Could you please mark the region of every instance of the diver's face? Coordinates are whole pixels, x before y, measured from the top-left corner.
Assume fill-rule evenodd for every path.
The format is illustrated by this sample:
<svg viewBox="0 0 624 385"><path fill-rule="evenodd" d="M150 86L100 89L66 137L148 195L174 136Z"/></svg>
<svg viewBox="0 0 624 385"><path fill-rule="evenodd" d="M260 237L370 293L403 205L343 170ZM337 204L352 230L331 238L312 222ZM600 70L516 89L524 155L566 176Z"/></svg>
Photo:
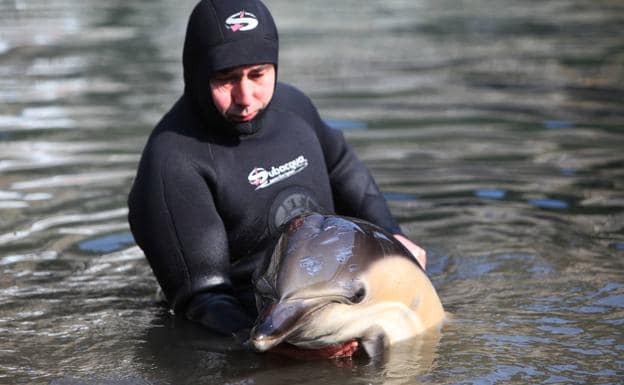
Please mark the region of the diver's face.
<svg viewBox="0 0 624 385"><path fill-rule="evenodd" d="M210 78L210 88L213 101L218 112L228 120L236 123L247 122L255 118L259 112L267 106L273 95L275 84L275 68L273 64L255 64L236 67L220 71Z"/></svg>

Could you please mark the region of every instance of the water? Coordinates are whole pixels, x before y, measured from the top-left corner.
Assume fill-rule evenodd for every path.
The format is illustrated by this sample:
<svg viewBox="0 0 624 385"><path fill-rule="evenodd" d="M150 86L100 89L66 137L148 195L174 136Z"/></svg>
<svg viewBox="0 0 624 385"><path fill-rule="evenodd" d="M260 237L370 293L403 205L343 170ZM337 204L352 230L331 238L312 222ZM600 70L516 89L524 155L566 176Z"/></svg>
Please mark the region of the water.
<svg viewBox="0 0 624 385"><path fill-rule="evenodd" d="M268 1L280 28L282 49L279 76L307 91L331 125L345 130L348 139L371 168L406 232L429 251L429 273L451 317L442 331L394 348L384 363L373 365L364 361L302 362L248 352L168 314L156 297L157 285L140 251L134 245L127 226L125 201L147 133L181 92L181 52L184 29L193 1L107 2L84 1L0 0L0 383L57 384L317 384L479 384L516 383L615 384L624 382L624 39L624 4L615 0L494 1L490 0L434 1Z"/></svg>

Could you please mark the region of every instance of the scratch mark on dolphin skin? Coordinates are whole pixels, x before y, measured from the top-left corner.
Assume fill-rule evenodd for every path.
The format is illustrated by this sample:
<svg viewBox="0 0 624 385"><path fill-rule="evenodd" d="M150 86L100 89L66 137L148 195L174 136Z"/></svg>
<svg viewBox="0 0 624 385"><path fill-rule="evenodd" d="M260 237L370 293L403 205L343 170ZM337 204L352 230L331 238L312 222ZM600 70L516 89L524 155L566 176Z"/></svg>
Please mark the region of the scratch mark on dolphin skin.
<svg viewBox="0 0 624 385"><path fill-rule="evenodd" d="M345 264L347 260L351 257L352 253L352 249L350 248L344 248L338 252L336 256L336 261L340 264Z"/></svg>
<svg viewBox="0 0 624 385"><path fill-rule="evenodd" d="M309 275L313 276L320 272L322 269L322 261L317 258L312 256L307 256L309 257L302 258L300 262L300 265Z"/></svg>
<svg viewBox="0 0 624 385"><path fill-rule="evenodd" d="M349 290L353 289L355 284L355 279L351 279L347 281L339 281L335 284L339 287L344 289Z"/></svg>
<svg viewBox="0 0 624 385"><path fill-rule="evenodd" d="M420 304L421 300L421 299L420 295L417 295L412 301L410 308L416 312Z"/></svg>
<svg viewBox="0 0 624 385"><path fill-rule="evenodd" d="M337 236L335 236L321 242L320 241L320 245L325 245L339 241L341 239Z"/></svg>
<svg viewBox="0 0 624 385"><path fill-rule="evenodd" d="M389 241L391 241L387 236L380 232L376 231L373 234L375 238L382 239Z"/></svg>
<svg viewBox="0 0 624 385"><path fill-rule="evenodd" d="M322 230L325 231L332 230L336 230L337 234L346 234L351 232L360 231L361 233L362 229L358 225L350 221L346 220L342 218L333 217L329 218L324 222Z"/></svg>

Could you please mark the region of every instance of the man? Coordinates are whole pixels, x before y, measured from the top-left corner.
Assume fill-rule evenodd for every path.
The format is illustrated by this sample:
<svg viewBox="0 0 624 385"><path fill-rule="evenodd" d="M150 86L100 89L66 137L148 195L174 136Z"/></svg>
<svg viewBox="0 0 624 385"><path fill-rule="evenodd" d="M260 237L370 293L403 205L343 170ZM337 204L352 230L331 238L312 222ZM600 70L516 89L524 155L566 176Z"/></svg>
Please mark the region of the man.
<svg viewBox="0 0 624 385"><path fill-rule="evenodd" d="M201 0L189 18L183 55L185 89L183 95L157 125L147 142L129 198L129 220L134 237L144 252L171 307L175 310L219 333L230 334L250 327L256 315L250 276L261 256L272 249L280 225L295 215L309 211L347 215L369 220L394 233L424 263L424 251L403 237L370 173L358 159L339 131L331 129L323 122L309 99L293 87L276 82L278 58L278 38L276 28L268 9L259 0Z"/></svg>

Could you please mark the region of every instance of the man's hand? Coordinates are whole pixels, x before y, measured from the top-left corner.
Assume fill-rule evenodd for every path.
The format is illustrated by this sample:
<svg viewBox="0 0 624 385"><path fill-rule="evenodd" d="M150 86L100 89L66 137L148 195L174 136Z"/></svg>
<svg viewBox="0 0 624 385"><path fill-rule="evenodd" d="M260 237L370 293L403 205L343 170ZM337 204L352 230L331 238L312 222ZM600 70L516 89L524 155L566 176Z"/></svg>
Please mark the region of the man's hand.
<svg viewBox="0 0 624 385"><path fill-rule="evenodd" d="M394 237L402 243L404 247L408 249L416 259L424 270L426 268L426 264L427 258L426 251L411 241L407 238L399 234L394 234Z"/></svg>

